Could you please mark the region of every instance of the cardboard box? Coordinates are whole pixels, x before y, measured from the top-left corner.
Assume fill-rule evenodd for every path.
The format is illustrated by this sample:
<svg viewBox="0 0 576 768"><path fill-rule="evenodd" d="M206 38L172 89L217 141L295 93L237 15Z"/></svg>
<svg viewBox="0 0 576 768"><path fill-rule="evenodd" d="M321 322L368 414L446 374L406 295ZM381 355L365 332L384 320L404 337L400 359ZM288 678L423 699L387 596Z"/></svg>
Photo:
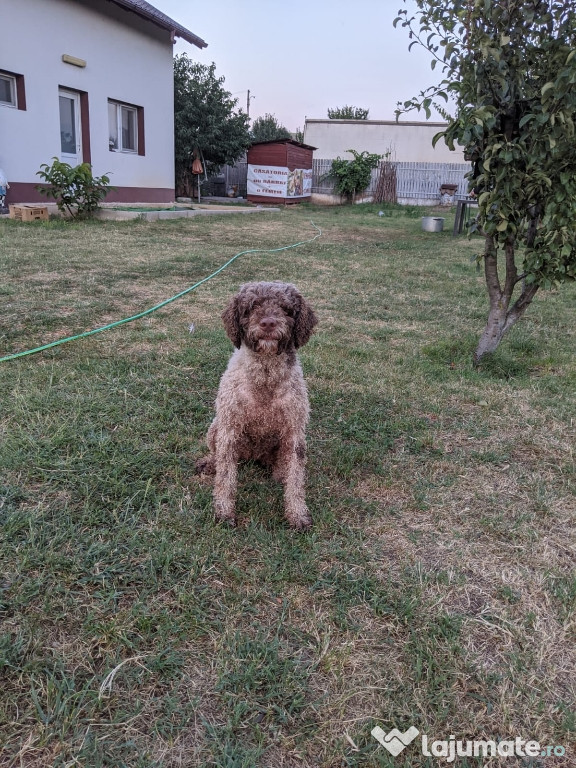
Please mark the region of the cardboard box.
<svg viewBox="0 0 576 768"><path fill-rule="evenodd" d="M24 222L37 221L35 220L47 221L49 217L48 214L48 208L45 206L21 205L10 205L9 208L10 214L10 218Z"/></svg>

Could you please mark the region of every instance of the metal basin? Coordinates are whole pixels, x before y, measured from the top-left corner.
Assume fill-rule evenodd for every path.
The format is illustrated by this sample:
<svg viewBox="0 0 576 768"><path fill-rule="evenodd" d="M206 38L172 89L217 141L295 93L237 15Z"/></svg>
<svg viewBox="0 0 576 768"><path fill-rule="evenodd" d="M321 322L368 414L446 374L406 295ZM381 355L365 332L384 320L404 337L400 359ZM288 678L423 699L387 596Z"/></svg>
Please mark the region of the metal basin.
<svg viewBox="0 0 576 768"><path fill-rule="evenodd" d="M422 229L427 232L439 232L443 231L444 219L443 217L432 217L422 217Z"/></svg>

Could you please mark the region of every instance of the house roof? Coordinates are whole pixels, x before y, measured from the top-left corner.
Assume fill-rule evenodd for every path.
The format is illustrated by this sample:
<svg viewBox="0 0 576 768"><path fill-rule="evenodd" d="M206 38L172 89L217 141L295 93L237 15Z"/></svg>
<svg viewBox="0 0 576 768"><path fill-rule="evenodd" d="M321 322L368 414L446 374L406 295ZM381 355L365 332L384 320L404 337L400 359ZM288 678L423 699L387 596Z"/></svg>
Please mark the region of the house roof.
<svg viewBox="0 0 576 768"><path fill-rule="evenodd" d="M157 25L158 26L171 32L173 36L180 37L190 43L200 48L207 48L207 43L187 29L157 9L145 0L110 0L117 5L125 9L133 12Z"/></svg>

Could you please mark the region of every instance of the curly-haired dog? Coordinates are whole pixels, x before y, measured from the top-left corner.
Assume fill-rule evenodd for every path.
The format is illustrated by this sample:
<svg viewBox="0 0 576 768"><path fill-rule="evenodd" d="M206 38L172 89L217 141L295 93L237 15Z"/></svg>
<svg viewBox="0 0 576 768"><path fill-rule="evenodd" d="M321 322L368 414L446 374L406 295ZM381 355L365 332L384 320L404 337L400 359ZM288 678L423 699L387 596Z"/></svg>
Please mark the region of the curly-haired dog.
<svg viewBox="0 0 576 768"><path fill-rule="evenodd" d="M309 402L301 367L295 350L307 342L318 320L312 308L293 285L279 282L257 282L243 285L224 310L222 317L227 334L236 348L221 379L216 400L216 416L207 433L209 455L196 463L197 472L215 475L214 495L216 518L235 526L235 501L237 482L237 467L239 460L254 459L272 468L274 478L284 484L285 514L290 525L298 530L309 527L312 521L306 505L304 489L306 448L305 431L309 416Z"/></svg>

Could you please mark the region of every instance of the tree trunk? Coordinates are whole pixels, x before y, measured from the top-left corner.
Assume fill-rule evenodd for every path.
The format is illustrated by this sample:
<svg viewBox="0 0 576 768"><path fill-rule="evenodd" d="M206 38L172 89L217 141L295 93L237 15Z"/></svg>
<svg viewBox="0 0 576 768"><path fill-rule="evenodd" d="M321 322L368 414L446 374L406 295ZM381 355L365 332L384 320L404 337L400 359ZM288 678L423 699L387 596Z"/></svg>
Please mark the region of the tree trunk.
<svg viewBox="0 0 576 768"><path fill-rule="evenodd" d="M480 363L482 358L485 354L494 352L497 348L504 335L505 331L506 308L497 306L490 309L487 322L473 357L474 366L477 367Z"/></svg>
<svg viewBox="0 0 576 768"><path fill-rule="evenodd" d="M497 250L492 236L486 236L484 259L486 281L490 303L490 307L486 326L479 342L473 358L474 366L477 367L485 354L494 352L507 332L524 313L532 301L538 289L538 285L534 284L527 285L523 282L522 291L512 306L510 304L515 286L519 281L514 259L514 240L508 240L505 245L506 265L505 283L502 288L498 273Z"/></svg>

